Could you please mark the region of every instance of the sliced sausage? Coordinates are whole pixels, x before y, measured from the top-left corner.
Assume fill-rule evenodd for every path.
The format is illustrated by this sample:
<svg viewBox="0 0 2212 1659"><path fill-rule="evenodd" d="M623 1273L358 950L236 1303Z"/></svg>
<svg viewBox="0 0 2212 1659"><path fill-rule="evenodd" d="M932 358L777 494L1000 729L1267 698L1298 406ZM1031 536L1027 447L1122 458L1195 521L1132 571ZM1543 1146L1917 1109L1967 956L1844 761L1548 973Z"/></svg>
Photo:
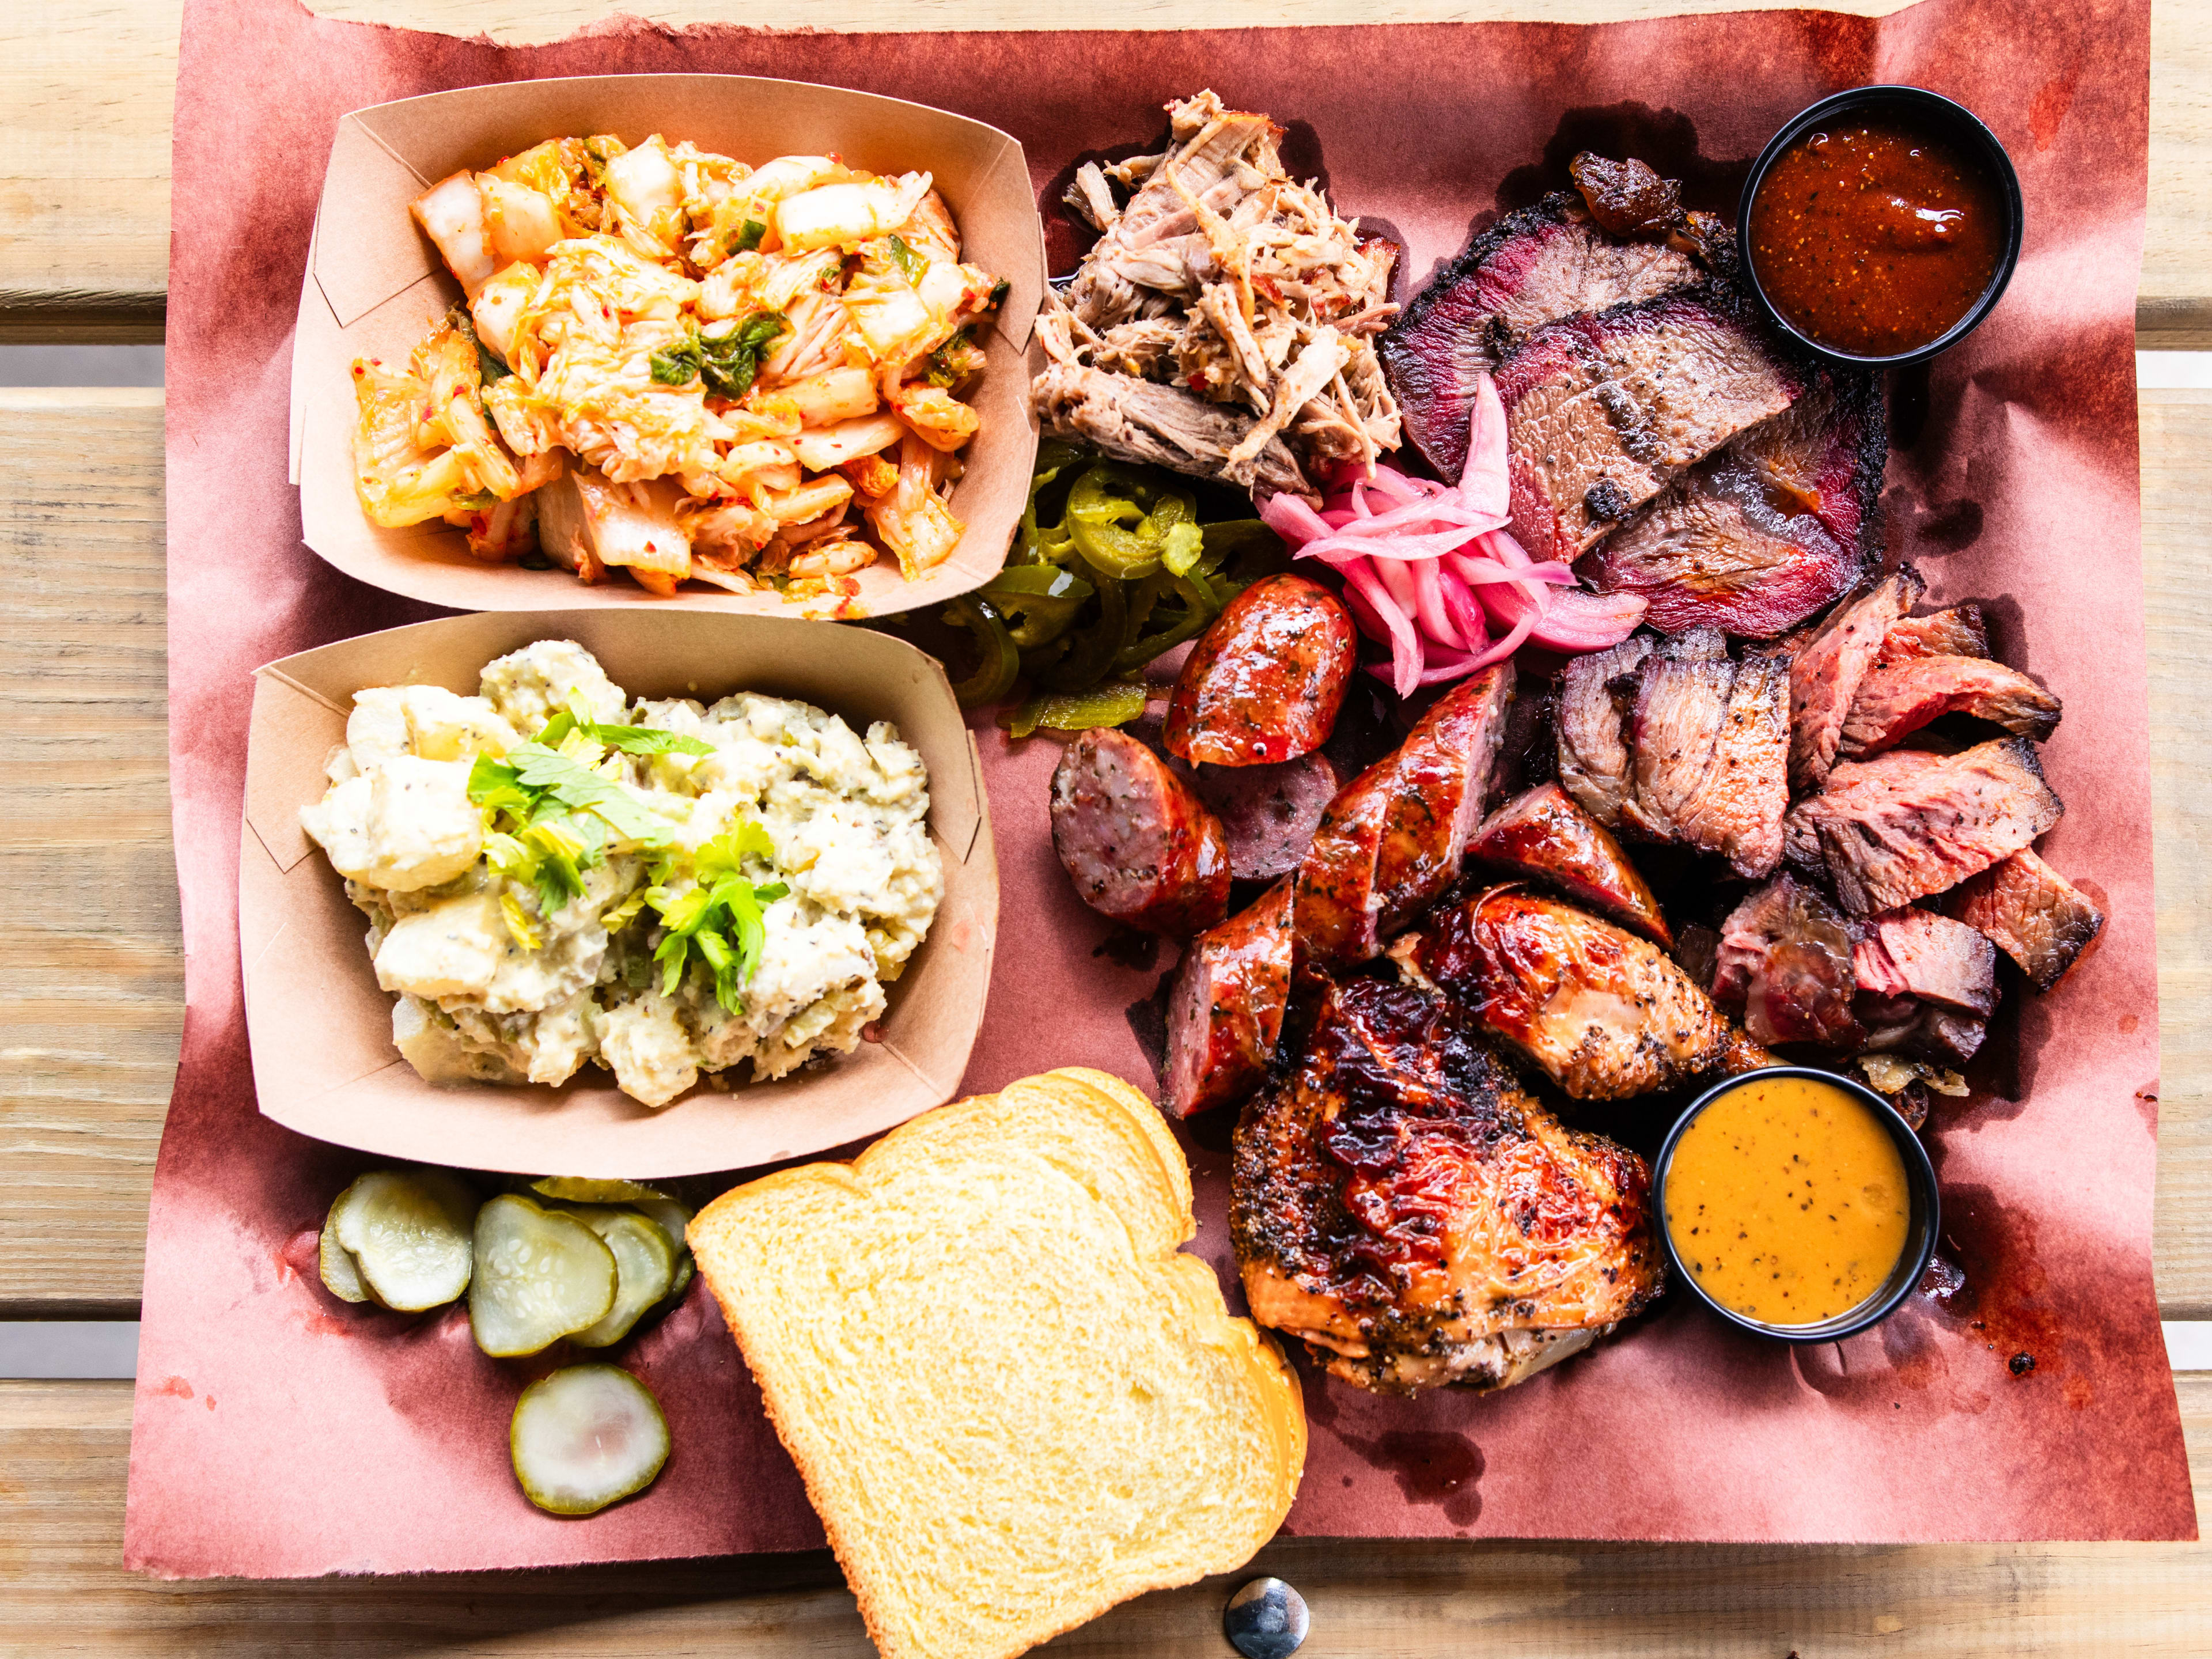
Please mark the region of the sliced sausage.
<svg viewBox="0 0 2212 1659"><path fill-rule="evenodd" d="M1293 760L1318 748L1329 737L1356 662L1357 641L1352 617L1342 602L1318 583L1297 574L1279 574L1257 580L1228 605L1193 648L1180 674L1165 723L1164 740L1170 751L1185 761L1230 767Z"/></svg>
<svg viewBox="0 0 2212 1659"><path fill-rule="evenodd" d="M1351 966L1379 954L1386 939L1415 919L1456 878L1471 833L1481 817L1515 682L1510 659L1476 673L1456 686L1425 714L1397 750L1345 787L1328 808L1295 879L1295 928L1299 945L1318 966Z"/></svg>
<svg viewBox="0 0 2212 1659"><path fill-rule="evenodd" d="M1190 942L1178 970L1168 1006L1164 1109L1177 1119L1244 1099L1261 1084L1280 1034L1291 981L1293 952L1291 884L1285 880L1240 913Z"/></svg>
<svg viewBox="0 0 2212 1659"><path fill-rule="evenodd" d="M1334 763L1316 751L1295 760L1277 764L1230 768L1204 766L1194 769L1188 779L1203 803L1222 818L1232 873L1237 879L1269 880L1293 872L1303 860L1322 815L1341 784Z"/></svg>
<svg viewBox="0 0 2212 1659"><path fill-rule="evenodd" d="M1222 823L1163 760L1135 738L1113 727L1089 729L1064 752L1051 781L1050 812L1054 848L1084 901L1100 913L1133 927L1184 938L1220 921L1226 914L1231 871Z"/></svg>

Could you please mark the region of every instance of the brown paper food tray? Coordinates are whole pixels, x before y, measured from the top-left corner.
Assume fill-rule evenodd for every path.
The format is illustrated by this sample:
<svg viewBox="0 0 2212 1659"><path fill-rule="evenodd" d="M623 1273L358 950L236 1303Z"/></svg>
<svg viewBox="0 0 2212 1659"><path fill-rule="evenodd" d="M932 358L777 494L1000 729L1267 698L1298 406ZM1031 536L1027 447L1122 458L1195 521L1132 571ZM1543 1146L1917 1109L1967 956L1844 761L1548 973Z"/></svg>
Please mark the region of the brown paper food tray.
<svg viewBox="0 0 2212 1659"><path fill-rule="evenodd" d="M296 1132L386 1157L488 1170L639 1179L739 1168L832 1147L886 1129L952 1096L982 1020L1000 898L994 852L975 751L942 670L921 651L882 634L790 620L677 611L656 617L600 610L462 617L392 629L290 656L258 671L252 714L240 869L240 931L253 1075L262 1113ZM344 896L342 881L299 826L299 809L324 791L323 762L343 736L353 692L370 686L428 683L471 695L489 659L542 638L573 638L590 649L630 696L715 698L742 689L798 697L842 715L858 730L887 719L921 751L930 778L930 826L943 861L945 895L930 933L890 994L879 1036L820 1070L720 1091L705 1084L657 1112L618 1092L601 1069L587 1068L563 1087L428 1085L397 1053L389 1036L392 998L378 988L363 944L364 919Z"/></svg>
<svg viewBox="0 0 2212 1659"><path fill-rule="evenodd" d="M421 191L462 167L484 167L549 137L611 132L632 143L656 132L757 164L783 154L832 154L873 172L928 171L953 211L966 258L1007 280L1010 290L984 343L988 365L974 401L982 421L951 501L966 530L951 558L912 583L887 556L860 574L859 600L842 614L881 615L924 606L978 586L1000 568L1025 498L1036 444L1023 356L1046 280L1042 234L1021 144L996 128L916 103L806 82L737 76L667 74L536 80L467 88L356 110L337 122L301 298L291 383L291 462L307 544L345 574L392 592L459 610L539 611L633 606L804 615L805 608L771 592L739 594L688 583L674 599L659 599L622 576L587 586L564 569L535 572L471 559L459 532L434 522L403 530L380 529L365 518L355 492L349 445L357 409L350 365L361 356L401 362L461 293L407 209Z"/></svg>

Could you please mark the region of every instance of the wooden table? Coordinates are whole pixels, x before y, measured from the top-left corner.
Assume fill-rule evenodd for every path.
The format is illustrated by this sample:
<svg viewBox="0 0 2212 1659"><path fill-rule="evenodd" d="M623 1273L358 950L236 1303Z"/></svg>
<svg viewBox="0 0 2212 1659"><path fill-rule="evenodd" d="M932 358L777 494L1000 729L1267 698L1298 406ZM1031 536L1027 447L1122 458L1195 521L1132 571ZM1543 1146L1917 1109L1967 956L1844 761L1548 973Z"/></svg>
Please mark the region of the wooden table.
<svg viewBox="0 0 2212 1659"><path fill-rule="evenodd" d="M166 787L161 395L157 390L0 390L0 542L9 580L0 635L0 1319L136 1317L145 1206L181 1022L181 969ZM1314 1655L2019 1653L2212 1652L2212 1556L2201 1546L2050 1546L1824 1549L1442 1543L1389 1546L1291 1539L1271 1546L1255 1565L1296 1581L1315 1605ZM857 1615L828 1556L383 1581L161 1585L119 1570L131 1397L128 1383L0 1382L0 1650L260 1653L867 1654ZM0 343L159 340L168 234L168 131L178 26L177 0L17 1L0 31ZM2212 1318L2212 702L2202 690L2212 649L2212 551L2200 516L2212 492L2212 388L2141 395L2164 1071L2155 1265L2166 1319ZM2137 324L2143 347L2212 349L2212 8L2159 0L2154 31L2151 212ZM741 9L684 3L640 8L673 22L714 15L821 27L1043 27L1068 20L1052 0L768 0ZM1728 7L1639 0L1411 4L1354 0L1215 0L1209 25L1535 15L1590 20ZM1065 1650L1218 1656L1223 1581L1144 1598L1055 1644ZM612 8L592 0L333 0L325 13L514 38L551 38ZM2212 1494L2212 1373L2178 1378L2198 1492ZM1187 8L1143 0L1111 21L1167 27L1194 20Z"/></svg>

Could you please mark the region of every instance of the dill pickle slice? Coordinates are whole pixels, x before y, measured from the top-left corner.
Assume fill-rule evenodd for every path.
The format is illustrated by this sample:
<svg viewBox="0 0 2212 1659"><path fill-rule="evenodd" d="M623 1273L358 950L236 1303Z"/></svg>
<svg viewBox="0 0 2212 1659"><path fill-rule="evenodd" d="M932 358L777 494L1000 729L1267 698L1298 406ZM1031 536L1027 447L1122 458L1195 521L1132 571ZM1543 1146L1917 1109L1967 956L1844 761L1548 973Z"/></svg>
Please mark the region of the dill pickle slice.
<svg viewBox="0 0 2212 1659"><path fill-rule="evenodd" d="M472 1223L478 1202L474 1191L450 1171L421 1169L374 1170L358 1177L333 1206L326 1231L352 1261L363 1290L379 1304L399 1312L420 1312L453 1302L468 1289L472 1270Z"/></svg>
<svg viewBox="0 0 2212 1659"><path fill-rule="evenodd" d="M633 1210L595 1206L578 1208L572 1212L605 1243L617 1264L618 1281L614 1304L604 1318L587 1328L573 1334L573 1340L583 1346L606 1347L623 1338L645 1312L665 1296L672 1280L675 1253L659 1224Z"/></svg>
<svg viewBox="0 0 2212 1659"><path fill-rule="evenodd" d="M689 1223L695 1213L690 1207L674 1199L655 1194L645 1198L626 1201L629 1207L652 1219L667 1237L672 1249L678 1255L688 1255L686 1235Z"/></svg>
<svg viewBox="0 0 2212 1659"><path fill-rule="evenodd" d="M695 1212L690 1207L672 1198L659 1197L633 1201L629 1206L653 1218L668 1236L677 1255L670 1288L653 1312L665 1313L680 1302L694 1275L693 1258L687 1242L687 1227Z"/></svg>
<svg viewBox="0 0 2212 1659"><path fill-rule="evenodd" d="M526 1497L541 1510L563 1516L588 1515L643 1490L655 1480L672 1448L665 1419L650 1391L633 1375L609 1364L595 1363L563 1367L527 1387L518 1400L510 1425L510 1453L516 1477Z"/></svg>
<svg viewBox="0 0 2212 1659"><path fill-rule="evenodd" d="M688 1249L678 1258L670 1290L663 1299L661 1306L664 1311L672 1308L681 1301L693 1279L695 1271L692 1255Z"/></svg>
<svg viewBox="0 0 2212 1659"><path fill-rule="evenodd" d="M357 1263L338 1242L334 1221L327 1218L319 1236L319 1261L320 1279L327 1290L343 1301L355 1304L368 1303L373 1297L360 1277ZM337 1212L337 1202L333 1202L332 1216Z"/></svg>
<svg viewBox="0 0 2212 1659"><path fill-rule="evenodd" d="M562 1338L595 1324L612 1310L619 1274L613 1254L592 1229L569 1213L547 1210L520 1194L507 1194L487 1201L477 1213L474 1238L476 1272L468 1296L471 1328L479 1349L494 1357L515 1357L538 1352Z"/></svg>
<svg viewBox="0 0 2212 1659"><path fill-rule="evenodd" d="M530 1182L530 1188L541 1195L559 1200L588 1203L620 1204L664 1197L656 1189L625 1180L604 1180L561 1176L545 1176Z"/></svg>

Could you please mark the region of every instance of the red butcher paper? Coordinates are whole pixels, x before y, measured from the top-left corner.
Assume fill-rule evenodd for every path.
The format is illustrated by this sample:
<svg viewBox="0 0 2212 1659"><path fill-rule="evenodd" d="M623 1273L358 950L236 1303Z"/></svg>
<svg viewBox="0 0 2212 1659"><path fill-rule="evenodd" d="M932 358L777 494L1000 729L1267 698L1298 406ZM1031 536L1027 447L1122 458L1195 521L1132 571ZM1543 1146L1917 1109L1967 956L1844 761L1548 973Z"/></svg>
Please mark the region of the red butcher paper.
<svg viewBox="0 0 2212 1659"><path fill-rule="evenodd" d="M1921 374L1923 415L1897 434L1882 502L1888 553L1925 574L1930 608L1995 603L2066 714L2041 760L2069 813L2037 849L2105 917L2102 946L1982 1045L1964 1099L1939 1099L1927 1134L1943 1191L1945 1276L1841 1347L1794 1348L1738 1334L1675 1294L1606 1345L1500 1395L1376 1398L1298 1360L1312 1435L1291 1531L1302 1535L1837 1542L2194 1537L2194 1505L2150 1272L2158 1060L2133 330L2147 174L2148 7L2139 0L1928 0L1883 17L1764 11L1590 27L1538 23L1106 33L819 34L615 20L557 44L520 48L321 19L288 0L187 0L179 64L167 345L169 731L189 1012L149 1212L125 1560L170 1577L444 1571L816 1548L823 1538L710 1300L696 1292L627 1354L667 1411L675 1452L654 1487L581 1521L538 1513L514 1490L504 1429L526 1373L476 1354L460 1314L411 1321L335 1302L316 1282L312 1242L326 1206L366 1160L285 1132L256 1112L242 1018L236 890L251 670L298 649L423 617L423 608L343 580L302 545L289 468L289 350L325 155L347 109L435 90L529 77L676 71L783 76L938 105L1002 127L1024 144L1056 272L1072 270L1085 234L1058 203L1079 157L1129 155L1163 130L1163 104L1204 88L1282 123L1293 173L1322 178L1340 211L1401 242L1413 289L1485 226L1561 188L1576 151L1638 156L1684 185L1684 208L1731 214L1748 161L1790 115L1844 85L1906 82L1958 98L1990 124L2020 170L2027 233L2017 275L1988 324ZM1002 876L1002 921L986 1020L962 1087L981 1091L1053 1066L1096 1066L1156 1089L1172 943L1141 950L1079 901L1051 848L1046 803L1057 742L1012 744L985 711L975 716ZM1218 1115L1177 1127L1193 1160L1200 1256L1236 1285ZM1419 1476L1407 1447L1450 1459L1455 1483ZM485 162L538 134L486 134Z"/></svg>

